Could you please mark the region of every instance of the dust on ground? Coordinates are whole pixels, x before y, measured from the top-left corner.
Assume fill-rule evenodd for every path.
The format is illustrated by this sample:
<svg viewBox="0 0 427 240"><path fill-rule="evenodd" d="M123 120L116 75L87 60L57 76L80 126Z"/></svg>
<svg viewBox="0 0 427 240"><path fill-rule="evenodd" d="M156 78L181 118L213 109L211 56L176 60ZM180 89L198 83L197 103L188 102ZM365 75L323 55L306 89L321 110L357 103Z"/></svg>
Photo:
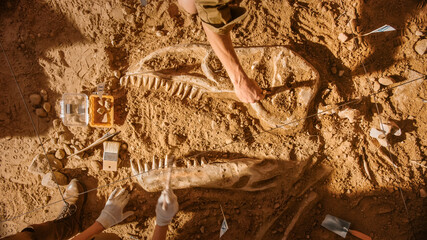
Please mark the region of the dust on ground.
<svg viewBox="0 0 427 240"><path fill-rule="evenodd" d="M212 155L229 157L240 156L302 162L307 166L306 172L294 187L309 186L304 182L317 177L319 165L332 167L332 174L308 188L304 195L291 197L279 188L253 193L223 190L197 189L176 190L181 209L170 226L168 236L172 239L213 239L218 237L222 215L218 204L223 206L229 228L223 239L281 239L304 198L312 190L320 195L303 213L289 234L289 239L341 239L319 225L327 213L351 221L353 228L370 235L375 239L417 239L426 238L427 209L425 192L426 176L425 159L427 147L426 81L418 80L358 101L353 100L384 89L384 77L396 83L422 77L426 72L426 57L418 52L425 46L426 22L425 1L406 0L378 1L241 1L249 12L248 17L235 27L231 35L235 46L258 46L285 45L306 59L320 74L321 85L308 114L313 114L346 102L353 103L329 113L308 118L301 131L283 131L279 129L263 133L268 129L247 106L230 97L218 99L208 94L197 101L182 100L163 92L140 88L120 88L116 70L125 75L127 68L155 50L172 45L194 43L207 44L206 37L197 18L187 16L180 11L175 1L151 1L143 8L138 1L19 1L5 0L0 2L1 42L10 60L26 102L30 105L30 95L46 91L47 97L29 109L44 145L51 154L68 146L86 146L105 134L105 129L85 127L64 127L58 123L61 94L68 92L92 94L98 83L108 82L108 90L115 98L115 130L122 132L115 138L128 146L120 151L121 162L117 172L101 171L102 147L95 148L79 159L73 158L60 160L64 167L60 171L70 179L78 178L89 190L130 176L129 159L143 159L148 162L154 155L162 157L173 147L176 155L185 156L197 152L208 152ZM42 151L4 57L0 59L0 144L2 152L0 159L0 211L2 221L59 200L58 189L41 186L41 176L27 172L33 157ZM146 193L133 178L121 184L133 192L127 208L135 211L135 215L107 231L125 239L147 239L153 231L155 214L154 209L159 193ZM17 232L28 224L55 219L61 206L56 204L3 223L0 237ZM88 227L99 215L115 184L89 193L84 210L83 226ZM371 128L380 128L379 122L388 120L395 122L403 130L400 136L389 136L391 155L368 135ZM367 33L387 23L398 30L364 37L352 37L352 32ZM36 112L46 102L52 107L44 117L46 110ZM337 38L343 32L349 39L342 41ZM399 188L407 205L408 219ZM159 66L168 68L166 61Z"/></svg>

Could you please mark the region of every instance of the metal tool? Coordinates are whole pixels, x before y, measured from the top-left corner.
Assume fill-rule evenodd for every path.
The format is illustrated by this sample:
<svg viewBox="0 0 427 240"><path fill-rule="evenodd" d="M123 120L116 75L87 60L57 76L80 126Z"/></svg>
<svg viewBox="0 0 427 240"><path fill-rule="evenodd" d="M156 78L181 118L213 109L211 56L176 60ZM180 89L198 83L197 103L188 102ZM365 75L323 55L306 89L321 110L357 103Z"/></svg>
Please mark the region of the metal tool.
<svg viewBox="0 0 427 240"><path fill-rule="evenodd" d="M354 236L360 239L365 240L373 240L369 236L365 234L358 231L349 229L351 223L334 216L327 214L321 225L327 229L331 231L344 238L346 237L347 233L348 232Z"/></svg>

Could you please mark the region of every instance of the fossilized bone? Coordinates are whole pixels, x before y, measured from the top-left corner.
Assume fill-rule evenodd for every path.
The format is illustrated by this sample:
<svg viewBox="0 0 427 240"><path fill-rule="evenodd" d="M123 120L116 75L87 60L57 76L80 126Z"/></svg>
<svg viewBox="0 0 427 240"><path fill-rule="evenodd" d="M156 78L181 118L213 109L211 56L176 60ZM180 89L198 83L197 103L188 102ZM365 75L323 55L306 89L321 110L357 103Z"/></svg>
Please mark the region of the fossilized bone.
<svg viewBox="0 0 427 240"><path fill-rule="evenodd" d="M267 47L241 47L235 49L238 56L248 76L256 80L262 88L272 90L265 100L251 104L257 115L268 124L274 127L297 120L305 118L309 107L319 87L319 74L309 63L296 53L283 46L271 46ZM221 64L209 46L196 44L191 44L167 47L160 49L143 58L139 63L130 66L127 73L120 80L121 86L147 87L152 90L164 89L172 96L177 96L181 98L198 99L205 93L228 93L233 92L233 86ZM295 127L296 123L283 128Z"/></svg>
<svg viewBox="0 0 427 240"><path fill-rule="evenodd" d="M240 190L247 191L258 191L263 190L277 186L281 182L280 180L286 178L287 182L281 185L283 188L290 189L292 185L301 173L302 163L289 162L274 160L265 160L246 158L231 160L224 162L213 162L209 163L203 158L200 160L185 160L186 165L182 167L172 166L173 168L170 185L171 189L181 189L198 187ZM148 192L154 192L163 190L167 179L169 164L153 159L152 163L144 163L140 160L131 162L132 175L138 175L137 179L140 185Z"/></svg>

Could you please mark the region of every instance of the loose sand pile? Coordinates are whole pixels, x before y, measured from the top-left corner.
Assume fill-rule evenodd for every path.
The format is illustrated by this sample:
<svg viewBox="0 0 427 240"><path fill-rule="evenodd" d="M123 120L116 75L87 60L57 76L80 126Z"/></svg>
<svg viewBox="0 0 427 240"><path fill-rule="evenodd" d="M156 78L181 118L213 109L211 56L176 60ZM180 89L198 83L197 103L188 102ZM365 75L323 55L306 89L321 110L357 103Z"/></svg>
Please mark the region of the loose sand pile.
<svg viewBox="0 0 427 240"><path fill-rule="evenodd" d="M179 44L208 44L198 19L187 16L179 10L176 1L151 1L143 8L137 0L85 1L80 0L66 1L5 0L0 2L0 40L9 58L44 145L52 162L56 162L57 174L64 184L77 177L89 190L131 176L129 159L151 160L154 155L162 157L173 148L176 156L186 156L204 151L211 159L240 157L265 158L292 161L305 167L301 178L288 180L296 183L291 193L278 188L253 193L224 190L194 189L176 190L181 209L171 225L168 237L172 239L217 239L222 218L219 203L223 206L229 228L223 239L281 239L304 198L314 191L319 195L306 208L289 234L289 239L341 239L319 225L327 213L351 222L353 227L377 239L425 239L427 216L426 182L427 122L427 82L421 79L358 101L359 98L409 80L420 78L426 73L426 8L422 1L409 0L349 1L242 1L250 15L235 27L231 35L235 45L244 47L282 45L287 46L308 61L320 73L320 87L307 113L312 114L352 101L348 105L323 114L310 117L294 130L272 129L258 118L249 105L239 103L232 94L219 97L208 93L196 101L170 96L167 92L133 87L120 88L119 77L148 54L162 48ZM56 204L16 218L20 214L59 200L59 189L42 185L43 175L28 171L31 162L42 150L4 57L0 56L0 66L0 217L1 221L15 218L0 224L0 236L15 233L27 225L55 219L62 205ZM107 82L107 91L115 97L115 131L122 131L114 139L123 143L119 156L121 160L118 172L101 171L103 148L99 146L76 158L64 158L74 151L88 145L106 133L103 128L63 127L59 118L61 95L66 92L92 94L100 82ZM154 209L159 193L146 193L133 178L120 183L132 192L128 208L135 211L135 215L106 231L125 239L147 239L153 231L155 214ZM98 216L109 194L119 183L89 192L84 211L83 227L88 227ZM368 134L372 128L380 129L380 122L392 120L402 131L401 136L387 135L390 153ZM361 38L353 37L352 32L367 33L385 24L393 26L397 31L375 34ZM192 67L193 61L174 61L155 62L160 69L175 69L184 64ZM258 74L256 78L262 85L267 80ZM399 188L407 205L409 216L407 216ZM332 169L329 175L322 171L321 167ZM262 73L263 66L261 62L255 69Z"/></svg>

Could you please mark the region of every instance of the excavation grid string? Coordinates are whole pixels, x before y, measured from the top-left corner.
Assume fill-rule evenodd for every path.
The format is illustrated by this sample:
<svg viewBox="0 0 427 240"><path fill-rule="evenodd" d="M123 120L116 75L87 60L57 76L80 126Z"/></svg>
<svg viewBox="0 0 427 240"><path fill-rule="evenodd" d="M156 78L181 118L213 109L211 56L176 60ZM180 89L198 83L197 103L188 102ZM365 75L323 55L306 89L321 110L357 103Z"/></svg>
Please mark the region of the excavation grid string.
<svg viewBox="0 0 427 240"><path fill-rule="evenodd" d="M34 131L38 139L40 146L42 149L44 155L45 161L49 162L48 163L49 169L52 174L53 179L56 185L63 202L64 201L65 202L62 192L58 183L57 182L56 176L57 175L53 174L53 170L50 161L48 160L47 153L44 146L34 122L30 112L28 108L28 106L23 95L21 87L19 85L12 67L5 51L2 44L0 42L0 46L5 57L8 66L13 78L19 92L21 98L24 105Z"/></svg>
<svg viewBox="0 0 427 240"><path fill-rule="evenodd" d="M400 196L402 200L406 215L410 225L413 238L416 239L416 238L413 225L411 219L409 215L409 210L408 210L406 201L402 190L400 186L401 182L401 181L398 176L396 169L398 168L396 164L393 161L392 155L391 152L391 145L387 143L387 149L390 161L393 166L392 171L394 174L395 180L399 183L398 186ZM385 132L382 119L381 113L380 113L376 94L372 96L374 97L375 106L379 120L381 131ZM363 60L359 60L362 65L365 75L367 75L368 74L364 63ZM373 82L371 82L368 84L371 93L374 93ZM357 26L351 26L350 27L353 36L357 36L353 29ZM397 160L399 160L397 156L396 157L397 162L400 162ZM356 37L354 41L355 41L359 40ZM350 19L349 24L351 25L351 21ZM378 147L376 151L379 151ZM425 75L422 77L425 78Z"/></svg>
<svg viewBox="0 0 427 240"><path fill-rule="evenodd" d="M212 151L224 148L230 145L252 138L256 137L265 133L269 133L275 130L280 129L288 125L291 125L300 121L324 114L331 111L347 105L356 103L360 102L364 99L369 98L373 96L382 92L391 90L395 88L409 84L416 81L425 79L425 75L418 78L409 80L390 87L385 88L380 91L370 94L366 96L363 96L358 99L351 100L341 104L339 104L323 111L318 112L314 114L309 115L305 117L294 120L275 127L268 130L262 131L260 133L249 136L241 139L234 140L230 143L222 145L212 149ZM72 197L68 197L58 201L53 202L48 204L12 217L11 218L0 221L0 223L8 221L12 221L18 218L37 211L41 210L46 207L59 203ZM126 181L132 178L137 177L144 173L140 171L140 173L132 175L128 177L118 180L112 182L108 184L102 185L92 189L79 193L79 196L87 193L119 183ZM204 153L197 153L186 157L198 157Z"/></svg>

